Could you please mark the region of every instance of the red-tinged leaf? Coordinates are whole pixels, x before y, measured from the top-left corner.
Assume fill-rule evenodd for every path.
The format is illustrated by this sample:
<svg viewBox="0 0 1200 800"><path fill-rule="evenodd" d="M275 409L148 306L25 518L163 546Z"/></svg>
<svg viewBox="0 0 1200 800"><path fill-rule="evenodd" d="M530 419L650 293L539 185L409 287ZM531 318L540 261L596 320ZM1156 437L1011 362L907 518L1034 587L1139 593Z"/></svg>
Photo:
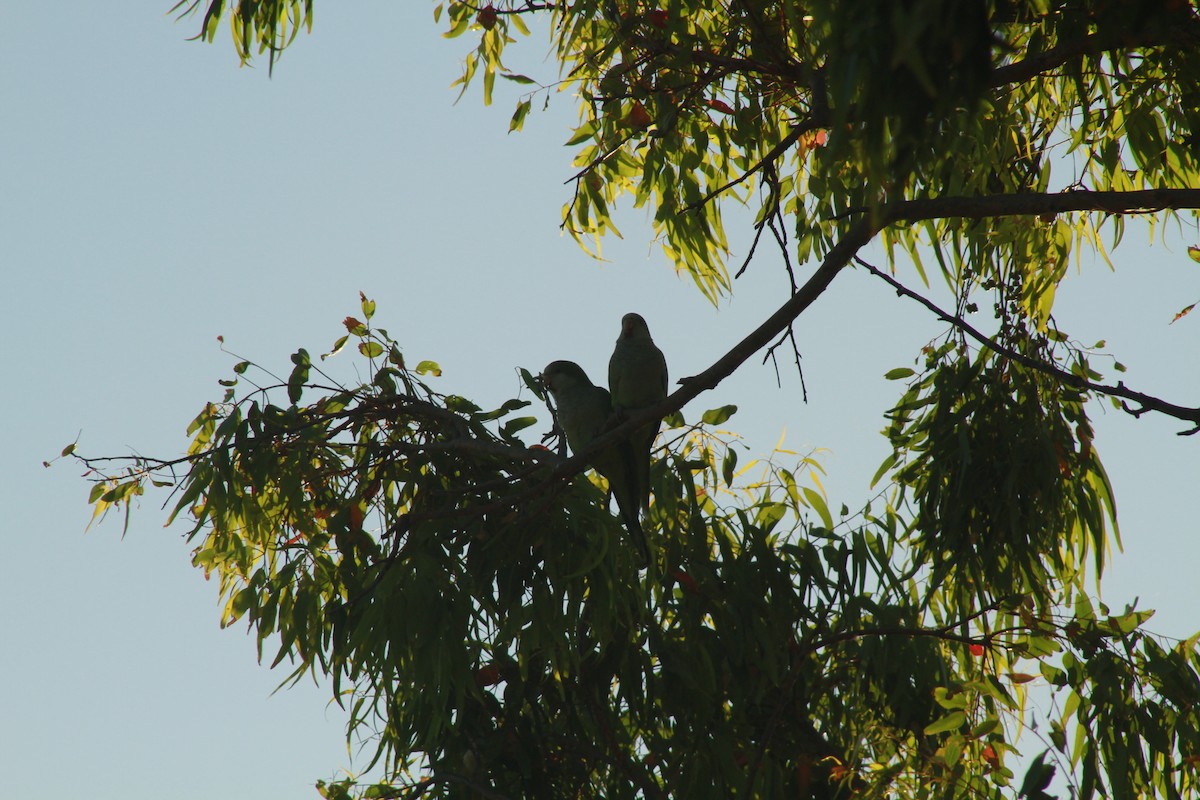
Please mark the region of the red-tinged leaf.
<svg viewBox="0 0 1200 800"><path fill-rule="evenodd" d="M498 15L496 9L492 4L489 4L478 12L476 20L484 29L489 30L493 29L497 21Z"/></svg>
<svg viewBox="0 0 1200 800"><path fill-rule="evenodd" d="M981 758L990 766L994 768L999 766L999 759L995 750L991 745L987 745L981 753Z"/></svg>
<svg viewBox="0 0 1200 800"><path fill-rule="evenodd" d="M709 99L705 102L707 106L717 111L727 114L734 114L735 112L733 108L726 103L718 99Z"/></svg>
<svg viewBox="0 0 1200 800"><path fill-rule="evenodd" d="M351 316L347 316L343 321L344 326L349 332L354 333L356 329L365 327L362 322Z"/></svg>
<svg viewBox="0 0 1200 800"><path fill-rule="evenodd" d="M349 521L351 531L358 532L362 531L365 514L364 509L356 503L349 508Z"/></svg>
<svg viewBox="0 0 1200 800"><path fill-rule="evenodd" d="M698 585L694 579L687 573L682 570L675 570L670 575L689 592L695 595L699 595L700 593Z"/></svg>
<svg viewBox="0 0 1200 800"><path fill-rule="evenodd" d="M1015 673L1015 672L1008 675L1010 681L1015 684L1023 684L1034 680L1037 676L1025 673Z"/></svg>
<svg viewBox="0 0 1200 800"><path fill-rule="evenodd" d="M477 686L482 687L494 686L501 682L501 677L499 669L494 665L489 664L481 667L475 672L475 682Z"/></svg>
<svg viewBox="0 0 1200 800"><path fill-rule="evenodd" d="M625 126L639 130L648 127L653 120L649 113L640 102L635 101L632 106L629 113L622 120Z"/></svg>
<svg viewBox="0 0 1200 800"><path fill-rule="evenodd" d="M836 763L831 766L830 767L829 771L830 779L836 782L841 782L850 776L852 770L847 766L842 764Z"/></svg>
<svg viewBox="0 0 1200 800"><path fill-rule="evenodd" d="M1189 246L1187 250L1189 257L1194 261L1200 263L1200 246Z"/></svg>
<svg viewBox="0 0 1200 800"><path fill-rule="evenodd" d="M979 644L973 644L969 646L969 651L971 655L978 658L984 656L984 647Z"/></svg>
<svg viewBox="0 0 1200 800"><path fill-rule="evenodd" d="M828 140L828 131L822 129L815 132L813 139L815 146L824 146Z"/></svg>
<svg viewBox="0 0 1200 800"><path fill-rule="evenodd" d="M1174 316L1170 324L1172 324L1188 314L1196 307L1197 303L1193 303L1183 309Z"/></svg>

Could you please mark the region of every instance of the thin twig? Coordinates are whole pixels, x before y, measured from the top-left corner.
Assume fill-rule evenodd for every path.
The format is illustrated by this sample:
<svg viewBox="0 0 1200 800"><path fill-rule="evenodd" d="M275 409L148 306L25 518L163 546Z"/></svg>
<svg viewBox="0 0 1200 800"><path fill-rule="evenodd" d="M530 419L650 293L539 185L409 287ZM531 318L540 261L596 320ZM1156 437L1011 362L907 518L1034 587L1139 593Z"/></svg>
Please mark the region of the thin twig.
<svg viewBox="0 0 1200 800"><path fill-rule="evenodd" d="M951 324L956 329L968 335L980 344L1007 359L1056 378L1066 384L1138 404L1141 408L1133 409L1125 401L1121 404L1125 411L1136 417L1152 410L1186 421L1196 422L1197 426L1178 435L1192 435L1200 430L1200 407L1192 408L1176 405L1150 395L1129 389L1121 382L1115 385L1103 384L1095 382L1057 366L1029 356L1002 344L976 329L960 316L947 312L928 299L906 287L894 278L856 256L855 262L890 285L898 294L917 301L935 314L940 319Z"/></svg>

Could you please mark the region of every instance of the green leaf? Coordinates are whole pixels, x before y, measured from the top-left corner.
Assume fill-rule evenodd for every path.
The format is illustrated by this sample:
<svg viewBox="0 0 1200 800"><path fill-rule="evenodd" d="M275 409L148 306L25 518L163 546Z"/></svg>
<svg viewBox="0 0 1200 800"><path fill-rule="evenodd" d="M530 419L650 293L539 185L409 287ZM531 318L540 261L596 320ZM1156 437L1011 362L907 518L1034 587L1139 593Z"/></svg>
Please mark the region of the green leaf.
<svg viewBox="0 0 1200 800"><path fill-rule="evenodd" d="M484 104L489 106L492 102L496 71L495 64L489 60L486 66L484 74L483 95Z"/></svg>
<svg viewBox="0 0 1200 800"><path fill-rule="evenodd" d="M329 352L321 356L322 360L334 356L343 349L349 338L349 335L343 335L336 340Z"/></svg>
<svg viewBox="0 0 1200 800"><path fill-rule="evenodd" d="M1154 615L1154 610L1144 610L1142 611L1131 611L1120 616L1110 616L1101 627L1106 628L1116 634L1127 635L1133 632Z"/></svg>
<svg viewBox="0 0 1200 800"><path fill-rule="evenodd" d="M971 732L972 737L978 739L982 738L998 730L1001 726L1001 720L997 717L989 717L974 727Z"/></svg>
<svg viewBox="0 0 1200 800"><path fill-rule="evenodd" d="M528 99L519 103L510 121L509 132L520 131L523 127L524 120L530 110L531 103Z"/></svg>
<svg viewBox="0 0 1200 800"><path fill-rule="evenodd" d="M310 370L307 351L301 350L291 358L296 365L288 379L288 393L289 401L293 404L298 403L302 395L303 385L308 381Z"/></svg>
<svg viewBox="0 0 1200 800"><path fill-rule="evenodd" d="M479 411L480 407L471 401L458 395L446 395L445 402L447 409L460 413L474 413Z"/></svg>
<svg viewBox="0 0 1200 800"><path fill-rule="evenodd" d="M469 15L462 15L459 19L455 21L449 30L442 34L444 38L451 39L458 37L468 29L471 20Z"/></svg>
<svg viewBox="0 0 1200 800"><path fill-rule="evenodd" d="M736 451L731 447L726 449L722 464L722 476L727 486L732 486L735 474L738 457Z"/></svg>
<svg viewBox="0 0 1200 800"><path fill-rule="evenodd" d="M524 85L528 85L537 83L532 79L522 74L510 73L501 73L500 77L513 82Z"/></svg>
<svg viewBox="0 0 1200 800"><path fill-rule="evenodd" d="M947 737L941 749L944 761L947 765L952 767L956 765L960 759L966 743L965 737L958 735Z"/></svg>
<svg viewBox="0 0 1200 800"><path fill-rule="evenodd" d="M1187 251L1190 258L1194 261L1200 263L1200 246L1188 246Z"/></svg>
<svg viewBox="0 0 1200 800"><path fill-rule="evenodd" d="M915 374L915 370L907 367L899 367L888 371L884 376L886 380L897 380L909 377Z"/></svg>
<svg viewBox="0 0 1200 800"><path fill-rule="evenodd" d="M478 416L481 421L490 421L498 419L512 412L521 408L528 407L531 403L527 400L511 399L504 402L501 407Z"/></svg>
<svg viewBox="0 0 1200 800"><path fill-rule="evenodd" d="M927 735L933 735L958 730L965 724L966 718L964 711L955 711L924 728L923 732Z"/></svg>
<svg viewBox="0 0 1200 800"><path fill-rule="evenodd" d="M544 399L544 387L542 387L540 380L525 368L519 368L519 374L525 386L531 390L539 399Z"/></svg>
<svg viewBox="0 0 1200 800"><path fill-rule="evenodd" d="M585 123L576 129L574 134L564 145L568 147L574 146L593 138L597 130L595 122L590 121Z"/></svg>
<svg viewBox="0 0 1200 800"><path fill-rule="evenodd" d="M415 371L419 374L424 375L428 374L434 377L439 377L443 374L440 367L436 362L429 360L422 360L416 366Z"/></svg>
<svg viewBox="0 0 1200 800"><path fill-rule="evenodd" d="M246 587L238 592L233 596L229 605L229 611L232 615L231 623L246 613L253 605L256 598L254 590L250 587Z"/></svg>
<svg viewBox="0 0 1200 800"><path fill-rule="evenodd" d="M1023 780L1020 792L1020 796L1029 800L1054 800L1054 796L1045 791L1052 781L1056 768L1053 764L1046 763L1046 758L1048 751L1044 751L1030 765ZM1126 767L1121 763L1116 769L1117 772Z"/></svg>
<svg viewBox="0 0 1200 800"><path fill-rule="evenodd" d="M384 353L384 349L382 345L374 341L365 341L360 343L358 349L363 355L369 358L376 358L380 356Z"/></svg>
<svg viewBox="0 0 1200 800"><path fill-rule="evenodd" d="M702 423L709 425L720 425L729 419L737 410L738 406L730 404L715 409L711 409L704 412L701 419Z"/></svg>
<svg viewBox="0 0 1200 800"><path fill-rule="evenodd" d="M501 429L501 433L505 438L509 438L513 436L518 432L539 422L536 417L529 416L527 417L520 417L511 419L504 424Z"/></svg>
<svg viewBox="0 0 1200 800"><path fill-rule="evenodd" d="M65 457L71 455L75 451L77 443L73 442L62 449L61 453L61 457Z"/></svg>
<svg viewBox="0 0 1200 800"><path fill-rule="evenodd" d="M894 452L886 457L872 478L869 485L872 489L876 485L883 476L897 464L897 456Z"/></svg>
<svg viewBox="0 0 1200 800"><path fill-rule="evenodd" d="M806 499L809 506L815 510L820 517L826 529L833 530L833 521L824 498L817 491L810 487L803 487L802 491Z"/></svg>

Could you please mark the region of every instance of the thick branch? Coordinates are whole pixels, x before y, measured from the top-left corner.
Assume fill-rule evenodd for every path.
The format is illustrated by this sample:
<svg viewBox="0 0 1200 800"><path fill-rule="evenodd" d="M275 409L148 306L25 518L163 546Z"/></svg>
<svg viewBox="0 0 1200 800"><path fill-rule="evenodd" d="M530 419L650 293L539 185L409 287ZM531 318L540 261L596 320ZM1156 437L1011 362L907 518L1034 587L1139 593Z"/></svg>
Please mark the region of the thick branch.
<svg viewBox="0 0 1200 800"><path fill-rule="evenodd" d="M662 417L680 408L703 391L714 388L737 369L741 364L776 338L823 293L843 267L886 226L898 222L910 223L935 218L975 218L1005 216L1029 216L1076 211L1098 211L1113 214L1139 214L1167 209L1200 208L1200 189L1158 189L1126 192L1069 191L1058 193L1027 193L969 197L941 197L897 202L854 224L830 250L809 280L763 323L703 372L679 382L684 385L664 401L631 417L630 421L596 440L595 444L610 444L617 434L627 435L639 422Z"/></svg>
<svg viewBox="0 0 1200 800"><path fill-rule="evenodd" d="M1097 191L1073 190L1055 193L1019 193L978 196L952 196L909 200L898 203L888 217L890 221L910 223L935 218L977 218L1008 216L1031 216L1082 211L1095 211L1118 215L1150 213L1167 209L1200 209L1200 189L1178 188L1129 191Z"/></svg>
<svg viewBox="0 0 1200 800"><path fill-rule="evenodd" d="M1141 31L1136 36L1124 31L1113 33L1095 33L1076 40L1064 42L1050 49L996 69L992 73L990 84L997 87L1025 81L1083 56L1100 54L1108 51L1158 47L1170 45L1183 46L1200 46L1200 24L1192 17L1182 19L1183 24L1162 25Z"/></svg>

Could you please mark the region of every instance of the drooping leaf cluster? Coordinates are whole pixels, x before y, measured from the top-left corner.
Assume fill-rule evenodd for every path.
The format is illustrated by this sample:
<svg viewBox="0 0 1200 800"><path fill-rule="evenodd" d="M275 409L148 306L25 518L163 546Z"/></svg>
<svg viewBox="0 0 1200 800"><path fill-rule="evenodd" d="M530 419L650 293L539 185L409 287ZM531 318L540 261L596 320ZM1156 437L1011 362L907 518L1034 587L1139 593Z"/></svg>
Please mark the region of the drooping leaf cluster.
<svg viewBox="0 0 1200 800"><path fill-rule="evenodd" d="M1111 486L1094 450L1082 391L1061 385L1044 374L995 357L986 350L974 359L947 357L959 346L948 342L926 355L928 370L916 380L889 414L893 422L889 431L896 453L883 467L896 467L894 481L908 493L917 510L914 526L924 533L916 539L917 560L933 564L932 583L951 582L965 607L983 586L988 593L1049 599L1057 586L1073 587L1074 577L1084 574L1091 551L1097 576L1102 572L1109 543L1106 519L1116 519Z"/></svg>
<svg viewBox="0 0 1200 800"><path fill-rule="evenodd" d="M1196 141L1200 22L1187 2L1127 4L1097 2L908 0L881 7L839 0L798 3L757 0L751 2L585 0L546 6L563 76L555 88L579 94L582 120L570 140L580 172L565 223L576 236L599 235L612 226L611 209L623 194L652 211L654 226L669 256L712 297L729 290L721 199L733 197L751 206L760 227L773 219L799 262L824 255L851 221L884 204L911 198L1053 191L1067 186L1097 191L1200 186ZM904 226L884 232L885 242L917 258L917 242L934 250L945 277L957 288L1022 270L1034 305L1058 282L1053 276L1080 244L1101 249L1094 220L1086 215L1047 215L1042 224L1028 224L1036 206L1019 218L989 218L985 224L947 218L928 225L927 238ZM515 2L484 27L471 3L448 2L449 36L475 28L482 35L478 60L504 74L501 55L525 6ZM1075 235L1057 247L1064 229Z"/></svg>

